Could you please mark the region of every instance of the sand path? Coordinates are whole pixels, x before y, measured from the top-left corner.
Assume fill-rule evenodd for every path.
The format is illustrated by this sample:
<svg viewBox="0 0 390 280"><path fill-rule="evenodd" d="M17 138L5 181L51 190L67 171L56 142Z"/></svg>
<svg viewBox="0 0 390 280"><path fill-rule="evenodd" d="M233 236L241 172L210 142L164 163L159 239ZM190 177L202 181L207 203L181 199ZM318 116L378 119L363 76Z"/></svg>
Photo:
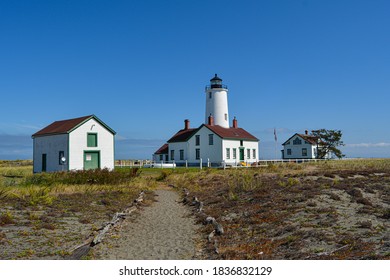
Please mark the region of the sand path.
<svg viewBox="0 0 390 280"><path fill-rule="evenodd" d="M156 200L151 206L143 208L134 220L128 219L125 220L116 236L109 238L103 242L97 250L97 257L100 259L116 259L149 260L161 260L193 259L196 253L196 242L198 225L196 225L190 210L179 202L180 199L177 193L171 190L155 190Z"/></svg>

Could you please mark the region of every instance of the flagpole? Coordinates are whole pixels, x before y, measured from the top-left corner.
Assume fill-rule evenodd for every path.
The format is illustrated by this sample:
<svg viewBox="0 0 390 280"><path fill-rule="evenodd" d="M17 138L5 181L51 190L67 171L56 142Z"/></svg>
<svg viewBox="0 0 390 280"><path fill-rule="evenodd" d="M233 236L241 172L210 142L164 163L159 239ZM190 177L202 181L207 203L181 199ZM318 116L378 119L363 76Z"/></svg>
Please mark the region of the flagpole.
<svg viewBox="0 0 390 280"><path fill-rule="evenodd" d="M275 147L275 161L277 158L277 139L276 128L274 128L274 133Z"/></svg>

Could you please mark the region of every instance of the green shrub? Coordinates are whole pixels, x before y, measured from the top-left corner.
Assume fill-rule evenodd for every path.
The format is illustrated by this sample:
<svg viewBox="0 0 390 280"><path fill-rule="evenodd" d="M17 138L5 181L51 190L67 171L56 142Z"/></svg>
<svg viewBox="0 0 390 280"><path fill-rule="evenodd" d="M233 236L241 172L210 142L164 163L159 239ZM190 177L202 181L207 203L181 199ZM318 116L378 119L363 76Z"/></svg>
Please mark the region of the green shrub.
<svg viewBox="0 0 390 280"><path fill-rule="evenodd" d="M170 169L166 169L162 170L160 174L156 179L158 181L164 181L167 177L173 173L174 172Z"/></svg>
<svg viewBox="0 0 390 280"><path fill-rule="evenodd" d="M6 211L6 212L0 215L0 225L13 224L14 222L14 218L12 214L8 211Z"/></svg>
<svg viewBox="0 0 390 280"><path fill-rule="evenodd" d="M135 177L139 175L138 168L130 168L132 169L116 170L101 169L87 170L81 170L65 172L42 173L36 174L31 175L26 177L24 184L26 186L36 185L37 186L50 186L54 184L77 185L98 185L117 184L126 183Z"/></svg>

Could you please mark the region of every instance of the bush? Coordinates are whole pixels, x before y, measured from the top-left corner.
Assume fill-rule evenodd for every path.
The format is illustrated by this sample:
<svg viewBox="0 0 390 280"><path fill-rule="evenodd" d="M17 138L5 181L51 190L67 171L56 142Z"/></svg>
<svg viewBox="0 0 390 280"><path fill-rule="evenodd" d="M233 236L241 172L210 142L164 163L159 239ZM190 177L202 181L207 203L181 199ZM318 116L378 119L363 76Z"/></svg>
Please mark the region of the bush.
<svg viewBox="0 0 390 280"><path fill-rule="evenodd" d="M26 177L24 185L29 186L33 185L44 186L50 186L54 184L75 185L84 185L88 184L93 185L100 185L117 184L126 183L138 175L138 168L130 168L132 169L120 170L115 170L111 171L107 169L81 170L66 172L42 173L36 174Z"/></svg>
<svg viewBox="0 0 390 280"><path fill-rule="evenodd" d="M6 212L0 215L0 225L3 225L10 224L14 223L14 218L12 214L8 211L6 211Z"/></svg>

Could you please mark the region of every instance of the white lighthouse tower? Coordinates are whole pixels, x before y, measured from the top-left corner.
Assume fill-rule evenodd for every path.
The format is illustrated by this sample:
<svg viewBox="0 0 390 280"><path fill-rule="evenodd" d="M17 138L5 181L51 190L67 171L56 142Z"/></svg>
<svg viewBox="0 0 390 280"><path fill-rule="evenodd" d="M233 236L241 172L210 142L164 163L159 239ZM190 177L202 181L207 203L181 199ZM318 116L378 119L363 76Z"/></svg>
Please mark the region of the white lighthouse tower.
<svg viewBox="0 0 390 280"><path fill-rule="evenodd" d="M229 128L228 102L227 95L228 91L227 86L222 84L222 79L216 75L210 81L210 85L206 86L205 93L206 91L206 104L205 123L207 124L210 116L212 116L214 120L214 125L218 125L225 128Z"/></svg>

